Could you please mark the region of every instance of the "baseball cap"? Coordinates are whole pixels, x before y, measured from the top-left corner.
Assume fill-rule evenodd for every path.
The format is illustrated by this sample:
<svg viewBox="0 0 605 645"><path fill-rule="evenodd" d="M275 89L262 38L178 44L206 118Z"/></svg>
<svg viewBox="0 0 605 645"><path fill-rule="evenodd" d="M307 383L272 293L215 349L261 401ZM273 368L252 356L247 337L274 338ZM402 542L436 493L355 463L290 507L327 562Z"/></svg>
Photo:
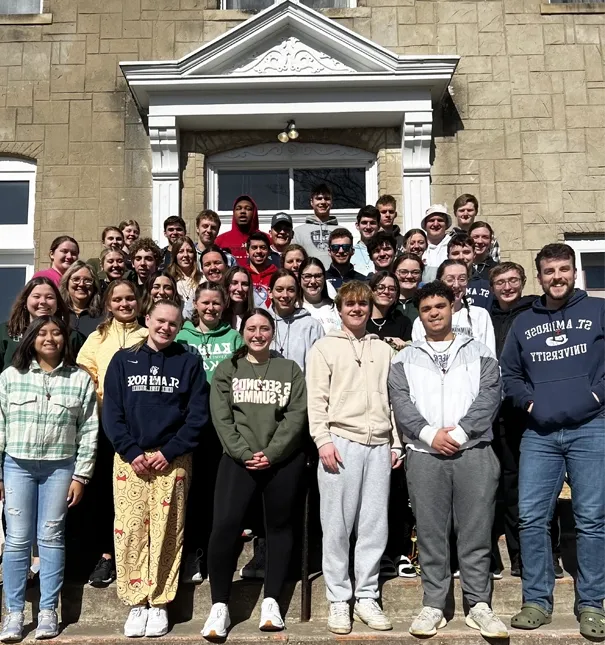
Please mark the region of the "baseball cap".
<svg viewBox="0 0 605 645"><path fill-rule="evenodd" d="M426 222L432 215L439 214L444 216L446 223L446 229L450 229L452 222L451 218L448 213L447 206L440 204L434 204L429 207L426 211L425 215L421 222L421 228L426 231Z"/></svg>
<svg viewBox="0 0 605 645"><path fill-rule="evenodd" d="M284 212L278 212L272 217L271 224L271 228L275 228L276 224L285 223L291 227L293 227L293 223L292 219L290 215Z"/></svg>

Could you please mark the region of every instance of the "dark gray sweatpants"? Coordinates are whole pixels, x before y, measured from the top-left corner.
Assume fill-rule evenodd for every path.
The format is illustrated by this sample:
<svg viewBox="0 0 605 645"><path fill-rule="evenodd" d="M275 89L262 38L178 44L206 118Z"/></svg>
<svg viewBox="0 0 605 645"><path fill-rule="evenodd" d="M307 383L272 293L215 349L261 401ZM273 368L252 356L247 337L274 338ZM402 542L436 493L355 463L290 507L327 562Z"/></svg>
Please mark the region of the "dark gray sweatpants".
<svg viewBox="0 0 605 645"><path fill-rule="evenodd" d="M448 457L408 450L405 462L410 499L416 519L420 565L424 594L423 605L444 610L451 580L450 561L450 535L452 520L456 534L461 586L471 608L479 602L490 602L490 572L491 536L495 507L495 499L500 473L500 465L490 445L485 443L461 451L452 457Z"/></svg>

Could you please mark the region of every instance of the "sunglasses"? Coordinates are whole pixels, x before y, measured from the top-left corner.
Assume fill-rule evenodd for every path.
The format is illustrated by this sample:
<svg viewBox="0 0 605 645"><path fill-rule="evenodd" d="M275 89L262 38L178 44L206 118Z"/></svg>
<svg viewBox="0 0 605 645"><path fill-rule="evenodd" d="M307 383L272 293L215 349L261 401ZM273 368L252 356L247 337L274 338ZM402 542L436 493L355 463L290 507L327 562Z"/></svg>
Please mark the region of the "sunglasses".
<svg viewBox="0 0 605 645"><path fill-rule="evenodd" d="M330 251L333 253L337 253L341 250L345 252L345 253L349 253L351 250L353 245L351 244L331 244L330 247Z"/></svg>

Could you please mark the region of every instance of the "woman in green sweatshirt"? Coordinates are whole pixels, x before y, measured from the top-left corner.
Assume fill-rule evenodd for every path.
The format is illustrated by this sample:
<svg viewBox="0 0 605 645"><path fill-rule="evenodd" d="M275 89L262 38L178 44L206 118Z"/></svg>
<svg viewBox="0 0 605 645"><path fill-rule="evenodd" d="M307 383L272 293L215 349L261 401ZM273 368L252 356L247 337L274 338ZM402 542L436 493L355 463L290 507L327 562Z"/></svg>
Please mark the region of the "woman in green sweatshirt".
<svg viewBox="0 0 605 645"><path fill-rule="evenodd" d="M267 551L265 577L265 596L261 610L260 630L281 631L285 626L277 603L287 574L292 548L292 510L305 463L302 447L306 424L306 391L303 373L294 361L276 356L270 349L276 324L266 310L254 309L242 318L242 330L245 346L219 365L214 374L210 397L212 419L224 449L216 482L214 521L209 546L209 573L213 606L202 633L205 638L224 638L230 625L228 604L236 558L236 548L246 511L256 491L262 494L265 511Z"/></svg>

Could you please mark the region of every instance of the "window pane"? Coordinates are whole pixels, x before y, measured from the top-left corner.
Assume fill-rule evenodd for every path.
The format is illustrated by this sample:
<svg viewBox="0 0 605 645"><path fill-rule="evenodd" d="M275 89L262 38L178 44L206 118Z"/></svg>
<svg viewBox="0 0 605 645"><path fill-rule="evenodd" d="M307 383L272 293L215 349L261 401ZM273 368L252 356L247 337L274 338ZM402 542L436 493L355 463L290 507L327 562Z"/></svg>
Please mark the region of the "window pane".
<svg viewBox="0 0 605 645"><path fill-rule="evenodd" d="M288 170L270 170L252 171L244 170L242 171L218 171L219 211L231 211L235 200L239 195L248 194L256 201L259 210L289 210Z"/></svg>
<svg viewBox="0 0 605 645"><path fill-rule="evenodd" d="M311 169L294 169L294 209L306 210L310 208L309 202L312 189L319 184L324 183L330 187L333 193L333 209L359 209L366 204L366 172L364 168L315 168Z"/></svg>
<svg viewBox="0 0 605 645"><path fill-rule="evenodd" d="M0 267L0 284L2 284L2 289L0 289L0 320L5 321L8 319L11 308L16 297L25 284L26 269L23 267Z"/></svg>
<svg viewBox="0 0 605 645"><path fill-rule="evenodd" d="M584 273L586 290L589 292L592 290L605 290L605 252L581 253L582 265Z"/></svg>
<svg viewBox="0 0 605 645"><path fill-rule="evenodd" d="M310 7L315 9L332 8L346 8L350 6L347 0L301 0L302 3Z"/></svg>
<svg viewBox="0 0 605 645"><path fill-rule="evenodd" d="M40 0L0 0L0 14L36 14L40 13L41 4Z"/></svg>
<svg viewBox="0 0 605 645"><path fill-rule="evenodd" d="M0 225L20 225L28 223L29 187L29 181L0 181L0 204L2 204L0 211Z"/></svg>
<svg viewBox="0 0 605 645"><path fill-rule="evenodd" d="M254 12L260 11L274 4L274 0L225 0L224 7L226 9L230 9Z"/></svg>

